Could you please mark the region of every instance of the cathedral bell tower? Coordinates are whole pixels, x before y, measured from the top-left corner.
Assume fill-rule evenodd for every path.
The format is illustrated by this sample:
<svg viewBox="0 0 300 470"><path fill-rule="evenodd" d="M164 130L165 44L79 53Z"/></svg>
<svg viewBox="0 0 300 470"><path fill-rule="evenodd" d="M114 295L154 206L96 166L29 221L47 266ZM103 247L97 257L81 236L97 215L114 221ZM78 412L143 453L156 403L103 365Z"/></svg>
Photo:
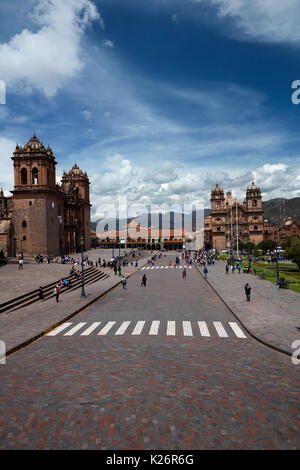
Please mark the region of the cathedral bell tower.
<svg viewBox="0 0 300 470"><path fill-rule="evenodd" d="M14 169L13 212L12 216L16 235L17 252L22 252L26 255L32 255L45 254L56 255L61 253L63 248L62 243L63 235L61 231L59 216L62 215L64 205L63 194L56 188L56 162L51 147L45 148L35 134L23 148L17 145L14 153L12 159L14 163Z"/></svg>
<svg viewBox="0 0 300 470"><path fill-rule="evenodd" d="M223 189L216 184L216 187L212 190L211 195L211 212L212 234L212 248L220 252L223 247L225 242L226 224L226 207L224 193Z"/></svg>
<svg viewBox="0 0 300 470"><path fill-rule="evenodd" d="M56 163L53 153L50 147L46 149L34 134L33 138L22 148L17 145L14 153L12 159L14 162L14 192L19 191L32 191L55 190L56 182L56 173L55 169Z"/></svg>

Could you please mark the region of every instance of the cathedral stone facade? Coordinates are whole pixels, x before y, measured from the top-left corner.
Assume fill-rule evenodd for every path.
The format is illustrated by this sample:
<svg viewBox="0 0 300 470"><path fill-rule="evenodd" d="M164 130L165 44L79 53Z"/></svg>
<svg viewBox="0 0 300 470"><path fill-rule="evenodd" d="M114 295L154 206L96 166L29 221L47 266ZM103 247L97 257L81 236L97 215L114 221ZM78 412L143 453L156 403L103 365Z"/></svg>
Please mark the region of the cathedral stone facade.
<svg viewBox="0 0 300 470"><path fill-rule="evenodd" d="M16 253L21 252L25 255L47 255L58 256L74 253L80 250L80 238L84 239L84 250L90 249L90 216L89 181L87 174L82 172L75 163L69 173L64 172L60 186L56 182L56 162L51 147L45 148L35 135L23 148L17 145L12 158L14 167L14 188L10 197L4 197L3 193L0 193L0 250L4 251L5 256L15 256Z"/></svg>
<svg viewBox="0 0 300 470"><path fill-rule="evenodd" d="M238 233L238 240L243 243L252 242L256 245L263 240L263 219L262 198L260 189L253 182L247 190L245 201L241 205L236 199L232 198L232 193L228 191L225 199L224 190L217 185L211 192L211 212L209 216L205 217L204 236L205 245L207 249L215 249L219 252L223 250L232 249L236 242Z"/></svg>

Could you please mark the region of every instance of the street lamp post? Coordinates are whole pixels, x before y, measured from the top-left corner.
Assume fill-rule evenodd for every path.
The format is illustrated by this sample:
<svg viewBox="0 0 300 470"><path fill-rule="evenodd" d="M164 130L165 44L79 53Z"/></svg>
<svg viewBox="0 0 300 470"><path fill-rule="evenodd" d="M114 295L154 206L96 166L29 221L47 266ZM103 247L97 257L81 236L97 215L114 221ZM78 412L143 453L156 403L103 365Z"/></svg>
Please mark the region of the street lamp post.
<svg viewBox="0 0 300 470"><path fill-rule="evenodd" d="M279 272L278 255L278 238L276 238L276 276L277 278L276 283L278 287L279 285Z"/></svg>
<svg viewBox="0 0 300 470"><path fill-rule="evenodd" d="M250 249L250 242L249 239L247 243L248 259L248 273L250 273L251 269L251 264Z"/></svg>
<svg viewBox="0 0 300 470"><path fill-rule="evenodd" d="M82 257L82 278L81 287L82 285L81 294L81 298L85 298L86 297L85 293L84 284L84 271L83 256L84 240L83 235L80 240L81 249Z"/></svg>

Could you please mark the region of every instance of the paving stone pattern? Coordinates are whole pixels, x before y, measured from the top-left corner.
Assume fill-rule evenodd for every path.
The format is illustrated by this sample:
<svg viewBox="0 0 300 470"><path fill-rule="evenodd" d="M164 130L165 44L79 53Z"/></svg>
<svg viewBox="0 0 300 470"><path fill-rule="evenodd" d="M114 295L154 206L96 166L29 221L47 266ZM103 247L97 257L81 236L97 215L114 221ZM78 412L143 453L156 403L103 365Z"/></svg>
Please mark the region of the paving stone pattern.
<svg viewBox="0 0 300 470"><path fill-rule="evenodd" d="M270 282L253 275L244 273L239 274L237 269L233 274L230 271L227 275L225 269L226 263L221 261L213 265L208 267L208 275L207 282L212 285L228 306L245 326L251 332L257 337L265 342L286 352L291 354L292 350L291 346L294 341L300 338L300 294L287 289L280 289ZM246 301L244 289L246 282L252 287L250 303Z"/></svg>

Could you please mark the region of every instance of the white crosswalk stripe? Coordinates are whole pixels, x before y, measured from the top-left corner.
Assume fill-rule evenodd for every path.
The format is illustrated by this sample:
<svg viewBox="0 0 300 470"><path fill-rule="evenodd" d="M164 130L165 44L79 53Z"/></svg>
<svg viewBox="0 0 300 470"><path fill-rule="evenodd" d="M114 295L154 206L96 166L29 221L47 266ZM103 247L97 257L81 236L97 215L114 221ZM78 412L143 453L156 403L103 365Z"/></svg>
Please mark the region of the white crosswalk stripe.
<svg viewBox="0 0 300 470"><path fill-rule="evenodd" d="M190 321L183 321L183 332L184 336L193 336L192 328L191 323Z"/></svg>
<svg viewBox="0 0 300 470"><path fill-rule="evenodd" d="M69 326L73 324L71 323L65 323L61 325L55 329L49 332L46 336L55 336L61 332Z"/></svg>
<svg viewBox="0 0 300 470"><path fill-rule="evenodd" d="M117 321L112 321L108 322L104 328L97 334L99 335L106 335L116 322Z"/></svg>
<svg viewBox="0 0 300 470"><path fill-rule="evenodd" d="M75 333L85 325L86 325L86 322L81 322L66 333L65 332L64 336L71 336Z"/></svg>
<svg viewBox="0 0 300 470"><path fill-rule="evenodd" d="M198 321L199 328L201 336L207 337L211 336L210 335L207 325L205 321Z"/></svg>
<svg viewBox="0 0 300 470"><path fill-rule="evenodd" d="M225 330L221 322L213 322L214 325L219 336L222 337L228 337L228 335Z"/></svg>
<svg viewBox="0 0 300 470"><path fill-rule="evenodd" d="M102 322L94 322L92 325L83 332L82 331L81 336L87 336L93 332L101 323Z"/></svg>
<svg viewBox="0 0 300 470"><path fill-rule="evenodd" d="M144 321L138 321L132 333L132 335L140 335L144 326L146 322Z"/></svg>
<svg viewBox="0 0 300 470"><path fill-rule="evenodd" d="M238 323L233 322L229 322L229 324L238 338L246 338L245 334L243 332L237 324Z"/></svg>
<svg viewBox="0 0 300 470"><path fill-rule="evenodd" d="M150 327L149 335L156 335L158 334L159 324L160 326L160 321L152 321L151 328Z"/></svg>
<svg viewBox="0 0 300 470"><path fill-rule="evenodd" d="M120 327L115 334L116 335L123 335L131 322L129 321L124 321Z"/></svg>
<svg viewBox="0 0 300 470"><path fill-rule="evenodd" d="M166 335L171 336L175 336L176 332L175 321L168 321L167 326L167 330Z"/></svg>
<svg viewBox="0 0 300 470"><path fill-rule="evenodd" d="M212 322L200 321L172 321L162 322L167 328L160 328L161 324L160 320L151 321L150 330L146 333L145 328L147 322L143 320L135 322L129 321L123 321L119 322L118 328L115 333L110 331L118 321L108 321L97 334L95 331L102 322L94 322L85 329L83 328L88 322L80 322L75 325L70 322L66 322L50 332L45 336L55 336L62 333L62 336L72 336L77 333L81 336L88 336L95 332L97 335L104 336L108 334L118 336L128 334L129 326L133 324L132 336L138 336L144 331L146 335L153 336L157 336L160 331L160 336L181 336L182 332L184 337L210 337L215 336L222 338L231 338L225 329L227 323L230 328L232 338L234 333L234 337L241 339L247 338L246 334L236 322L225 322L217 321ZM72 327L66 333L65 330L69 327ZM192 326L198 324L198 328ZM78 331L83 329L83 332Z"/></svg>

